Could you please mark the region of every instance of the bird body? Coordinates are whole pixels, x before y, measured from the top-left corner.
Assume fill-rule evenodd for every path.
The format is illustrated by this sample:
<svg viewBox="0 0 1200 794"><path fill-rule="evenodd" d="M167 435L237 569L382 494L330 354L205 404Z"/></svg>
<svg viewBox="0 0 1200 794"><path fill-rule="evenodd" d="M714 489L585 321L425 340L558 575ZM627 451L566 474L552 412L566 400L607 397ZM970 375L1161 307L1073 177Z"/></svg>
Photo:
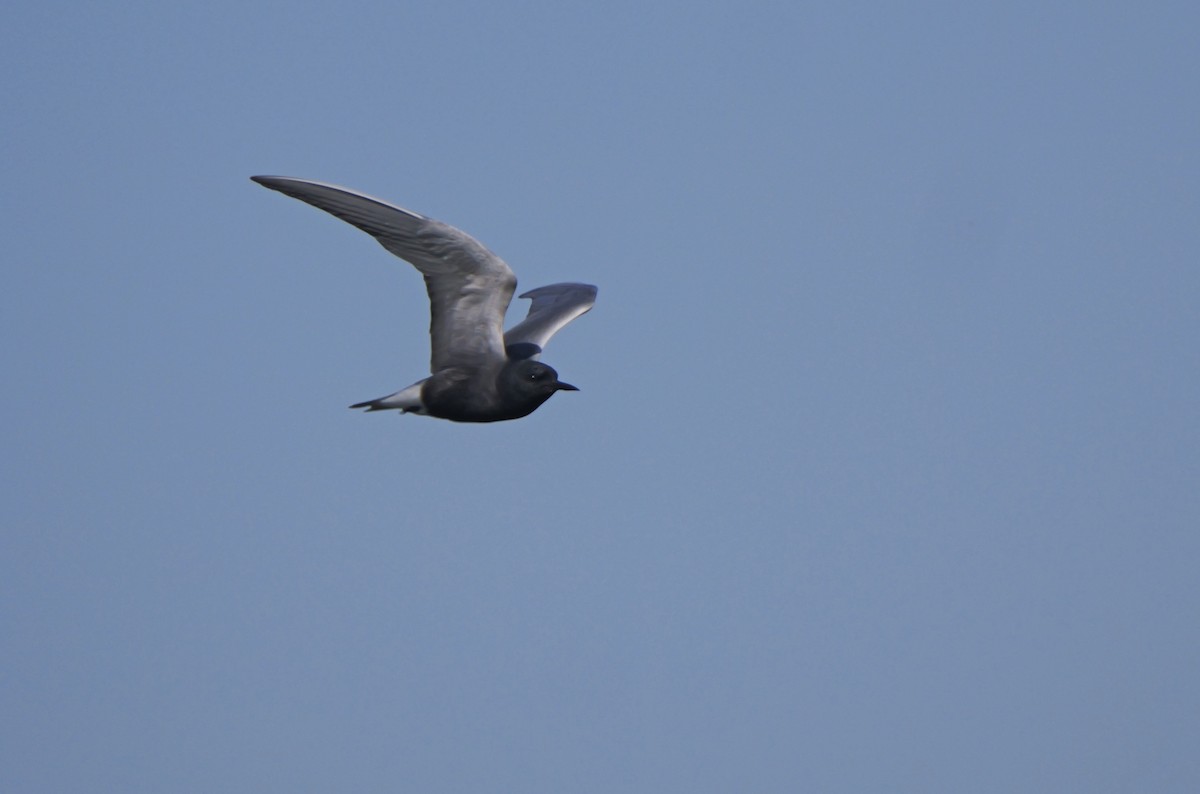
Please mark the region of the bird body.
<svg viewBox="0 0 1200 794"><path fill-rule="evenodd" d="M431 306L431 375L391 395L351 406L369 411L396 410L464 422L488 422L515 419L530 414L558 390L577 391L576 387L560 381L554 369L538 360L545 345L558 330L592 308L598 291L594 285L564 282L534 289L519 296L533 300L526 318L505 333L502 321L516 287L516 277L506 263L469 235L453 227L355 191L325 183L287 177L255 176L252 181L318 207L372 235L386 250L414 265L423 274Z"/></svg>

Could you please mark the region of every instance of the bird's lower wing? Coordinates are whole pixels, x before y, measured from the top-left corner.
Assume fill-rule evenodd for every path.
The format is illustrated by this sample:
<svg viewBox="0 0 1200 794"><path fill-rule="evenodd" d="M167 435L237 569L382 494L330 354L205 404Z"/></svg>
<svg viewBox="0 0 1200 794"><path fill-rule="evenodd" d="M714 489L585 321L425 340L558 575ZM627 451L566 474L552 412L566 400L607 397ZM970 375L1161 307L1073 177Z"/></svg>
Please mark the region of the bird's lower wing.
<svg viewBox="0 0 1200 794"><path fill-rule="evenodd" d="M533 299L528 314L524 320L505 333L504 342L510 358L522 358L537 357L554 334L568 323L591 309L597 297L597 288L592 285L577 283L560 283L545 286L526 292L518 297Z"/></svg>

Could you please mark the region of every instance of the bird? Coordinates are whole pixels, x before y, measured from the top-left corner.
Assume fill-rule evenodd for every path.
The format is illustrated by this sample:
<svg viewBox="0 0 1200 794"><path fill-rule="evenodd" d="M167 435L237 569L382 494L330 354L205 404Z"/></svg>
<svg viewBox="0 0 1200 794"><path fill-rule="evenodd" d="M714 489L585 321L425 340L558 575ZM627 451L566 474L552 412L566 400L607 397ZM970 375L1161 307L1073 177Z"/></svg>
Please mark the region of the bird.
<svg viewBox="0 0 1200 794"><path fill-rule="evenodd" d="M539 360L544 347L558 330L593 307L598 289L593 284L557 283L527 291L518 297L532 301L526 318L504 333L502 324L518 282L508 264L472 237L457 228L359 192L328 183L283 176L251 176L252 181L316 207L370 234L389 252L409 262L423 275L430 303L431 374L393 394L349 406L366 412L392 410L460 422L480 423L512 420L528 416L558 391L578 391L577 387L560 380L556 371Z"/></svg>

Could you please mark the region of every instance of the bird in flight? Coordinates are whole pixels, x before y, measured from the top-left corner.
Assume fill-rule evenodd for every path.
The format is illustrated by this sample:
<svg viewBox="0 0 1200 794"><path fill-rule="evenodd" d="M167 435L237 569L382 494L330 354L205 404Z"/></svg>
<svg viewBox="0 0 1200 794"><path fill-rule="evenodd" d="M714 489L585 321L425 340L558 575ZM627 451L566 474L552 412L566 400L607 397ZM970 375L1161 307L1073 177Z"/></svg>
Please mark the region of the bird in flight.
<svg viewBox="0 0 1200 794"><path fill-rule="evenodd" d="M412 264L424 277L431 306L431 375L395 393L350 406L373 411L392 409L462 422L489 422L518 419L531 413L558 391L579 391L559 379L556 371L539 360L543 349L553 335L572 320L590 310L598 293L596 286L578 283L559 283L533 289L519 296L533 300L526 318L504 333L502 323L516 287L516 276L505 262L469 235L449 225L346 188L310 180L275 176L252 176L254 182L322 209L372 235L386 250Z"/></svg>

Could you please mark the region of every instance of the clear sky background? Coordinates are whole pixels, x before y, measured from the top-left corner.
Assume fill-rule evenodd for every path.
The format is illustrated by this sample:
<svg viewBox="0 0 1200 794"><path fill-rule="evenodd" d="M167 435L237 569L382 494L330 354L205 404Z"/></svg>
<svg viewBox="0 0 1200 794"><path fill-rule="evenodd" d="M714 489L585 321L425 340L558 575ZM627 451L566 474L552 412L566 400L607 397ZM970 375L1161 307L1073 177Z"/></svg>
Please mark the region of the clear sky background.
<svg viewBox="0 0 1200 794"><path fill-rule="evenodd" d="M0 37L3 112L2 475L0 482L0 790L8 792L1194 792L1200 790L1200 269L1200 11L1195 3L1041 2L998 3L27 3L10 7ZM597 307L556 336L544 359L583 391L559 395L523 421L480 426L346 410L428 374L427 302L419 275L351 226L248 181L263 172L346 184L463 228L508 260L526 288L569 279L599 284Z"/></svg>

